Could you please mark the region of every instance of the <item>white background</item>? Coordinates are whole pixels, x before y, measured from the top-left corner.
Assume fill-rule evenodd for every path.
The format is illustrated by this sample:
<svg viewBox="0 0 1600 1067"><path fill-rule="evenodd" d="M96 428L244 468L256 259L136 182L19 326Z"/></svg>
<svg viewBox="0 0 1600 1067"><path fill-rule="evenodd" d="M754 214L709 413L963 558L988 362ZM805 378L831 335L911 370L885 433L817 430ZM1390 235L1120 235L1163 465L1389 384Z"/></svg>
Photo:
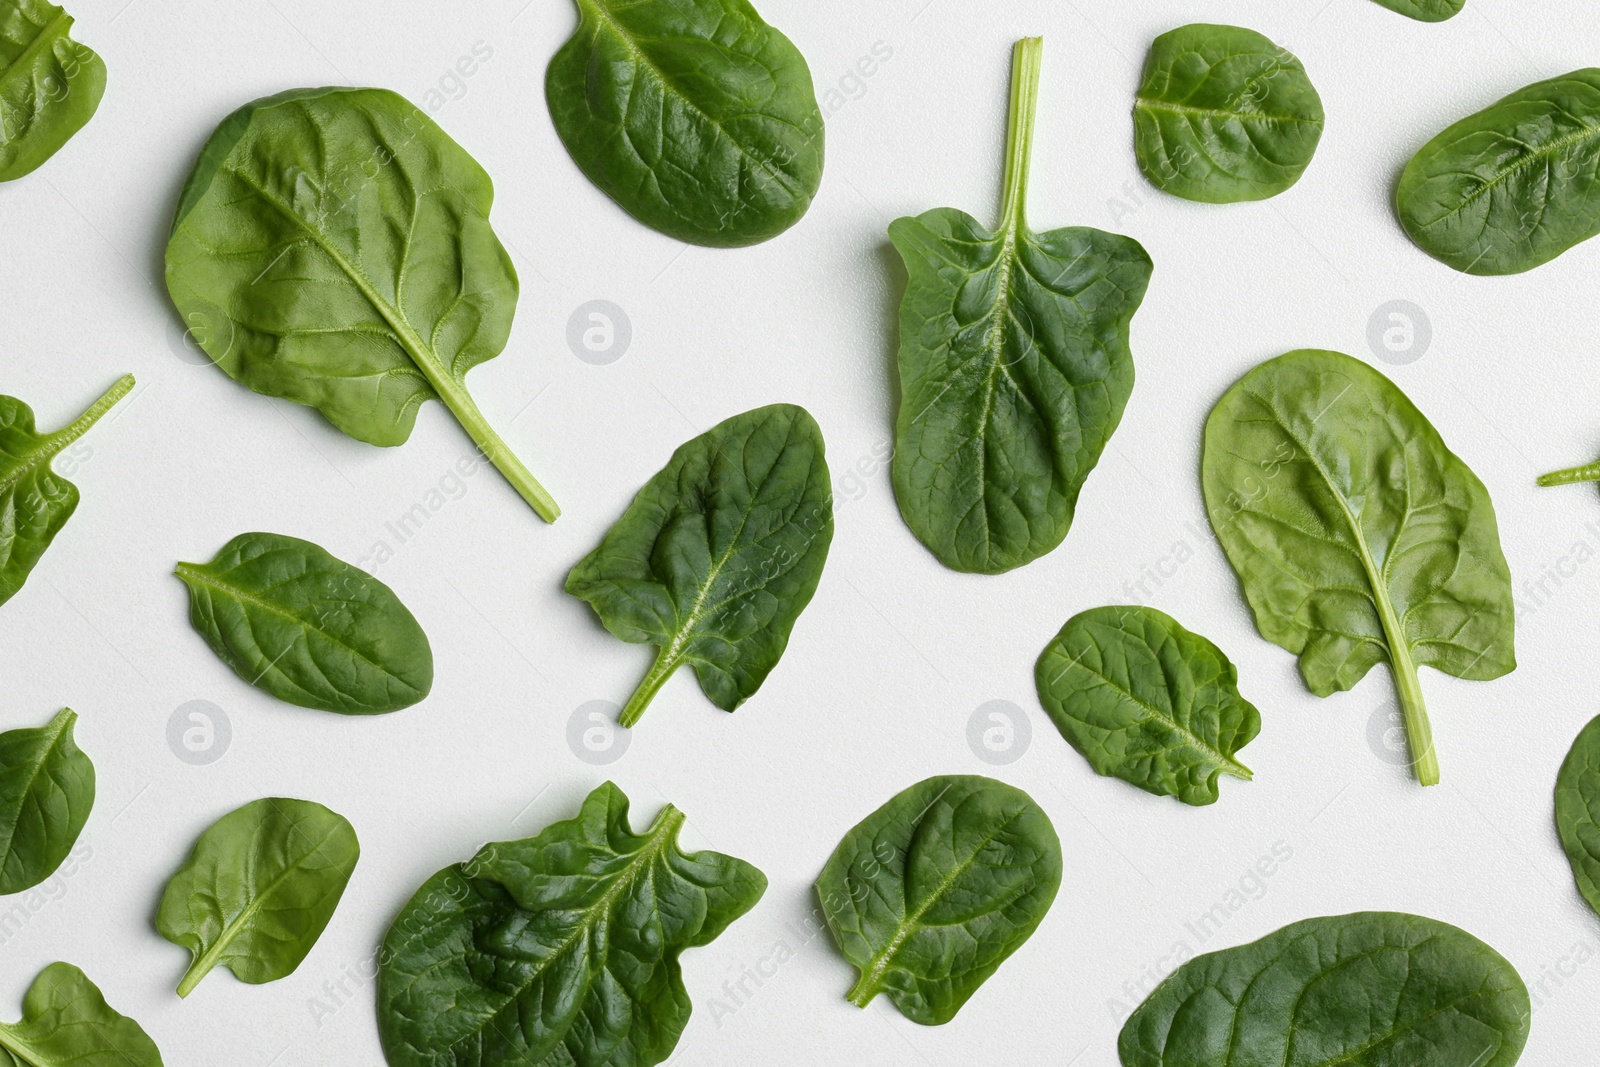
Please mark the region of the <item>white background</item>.
<svg viewBox="0 0 1600 1067"><path fill-rule="evenodd" d="M1570 740L1594 713L1600 610L1600 495L1587 487L1537 490L1534 476L1600 450L1594 327L1600 240L1522 277L1475 279L1451 271L1410 246L1391 214L1390 193L1403 162L1437 130L1525 84L1596 62L1600 31L1589 5L1552 0L1472 0L1453 22L1425 26L1363 0L989 0L763 0L760 10L803 48L829 112L825 185L811 214L782 238L743 252L688 248L636 224L582 178L557 141L543 101L543 67L576 22L565 1L77 0L77 36L104 54L110 84L97 118L39 172L0 188L0 391L27 399L49 429L70 420L125 370L141 384L69 462L83 503L24 589L0 611L0 728L38 725L70 704L101 783L80 866L25 900L26 921L0 945L0 1018L14 1019L26 984L50 960L75 961L159 1042L169 1065L380 1065L368 964L395 912L428 875L487 841L533 834L609 775L634 799L640 825L669 799L689 814L685 842L748 858L772 880L760 907L684 964L696 1010L674 1062L689 1067L767 1064L1112 1066L1120 1020L1182 954L1238 944L1310 915L1370 909L1408 910L1462 925L1506 954L1536 993L1528 1065L1584 1062L1600 1040L1600 926L1578 897L1552 828L1551 785ZM186 350L160 278L165 235L183 178L217 122L252 97L328 82L450 92L432 114L497 180L494 224L520 269L523 296L510 346L468 380L482 407L567 511L548 528L486 467L403 543L385 527L437 489L471 445L440 405L427 405L408 445L386 451L343 437L311 410L251 394ZM1348 351L1389 372L1490 487L1519 594L1518 671L1489 684L1424 672L1444 783L1423 791L1385 745L1392 689L1381 666L1351 693L1318 701L1299 682L1293 657L1258 637L1202 512L1197 459L1204 414L1230 383L1259 360L1306 345ZM940 567L901 524L884 467L894 414L894 312L905 279L884 236L895 216L955 205L992 222L997 214L1011 42L1031 33L1047 38L1030 218L1040 229L1080 223L1132 234L1154 257L1155 277L1131 330L1139 383L1063 548L1004 577L961 576ZM766 687L733 717L711 707L686 671L662 691L620 760L597 768L568 746L568 722L586 701L626 699L652 652L611 639L560 583L678 443L736 412L778 400L804 404L824 427L838 496L837 535L820 589ZM813 879L844 831L903 787L935 773L992 773L1028 790L1053 818L1067 852L1064 888L1040 930L946 1027L918 1028L881 999L863 1013L842 999L854 975L825 937L809 938ZM238 681L189 628L176 560L206 560L234 534L261 528L310 538L351 562L393 549L378 571L424 623L436 652L437 685L423 704L387 717L353 720L284 705ZM1265 724L1244 755L1256 781L1224 780L1219 804L1196 810L1093 775L1038 709L1031 664L1064 619L1087 607L1135 600L1162 607L1227 650ZM1198 206L1153 191L1135 168L1129 110L1150 38L1190 20L1247 24L1299 54L1324 98L1329 122L1313 167L1295 189L1262 205ZM353 820L365 854L332 925L295 976L250 988L219 969L184 1003L172 993L188 957L151 928L163 884L214 818L263 794L315 798ZM616 302L632 322L630 349L606 367L580 361L567 342L568 317L596 297ZM1391 299L1415 302L1431 322L1432 345L1409 365L1383 363L1368 342L1369 318ZM217 763L189 765L168 746L168 718L192 699L224 709L233 740ZM1017 705L1032 741L1010 766L985 764L968 744L968 719L994 699ZM478 44L493 55L457 88L448 75ZM1185 925L1220 903L1227 921L1206 941ZM1266 878L1251 872L1275 846L1292 854ZM852 74L876 46L893 54L868 77Z"/></svg>

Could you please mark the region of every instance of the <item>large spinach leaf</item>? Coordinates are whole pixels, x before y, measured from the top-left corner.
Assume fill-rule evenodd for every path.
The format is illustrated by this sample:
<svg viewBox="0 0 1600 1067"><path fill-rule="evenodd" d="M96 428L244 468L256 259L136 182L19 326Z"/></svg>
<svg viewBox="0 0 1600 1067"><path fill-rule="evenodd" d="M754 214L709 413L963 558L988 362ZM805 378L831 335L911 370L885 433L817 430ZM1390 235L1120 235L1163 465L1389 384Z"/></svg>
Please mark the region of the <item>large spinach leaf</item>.
<svg viewBox="0 0 1600 1067"><path fill-rule="evenodd" d="M77 747L73 734L78 715L65 708L45 727L13 730L0 735L0 895L19 893L37 885L52 876L71 852L92 810L96 789L95 769L90 759Z"/></svg>
<svg viewBox="0 0 1600 1067"><path fill-rule="evenodd" d="M1174 796L1189 805L1209 805L1218 799L1217 779L1224 773L1247 780L1253 775L1235 756L1260 732L1260 714L1238 691L1236 669L1218 647L1154 608L1143 607L1100 607L1073 616L1045 649L1036 664L1036 683L1041 703L1061 732L1099 774L1118 777L1154 794Z"/></svg>
<svg viewBox="0 0 1600 1067"><path fill-rule="evenodd" d="M44 0L0 0L0 182L25 176L46 161L92 118L103 96L107 70L97 53L68 36L74 20L62 8Z"/></svg>
<svg viewBox="0 0 1600 1067"><path fill-rule="evenodd" d="M1561 841L1582 896L1596 912L1600 914L1600 718L1595 718L1581 731L1560 769L1555 789L1555 819Z"/></svg>
<svg viewBox="0 0 1600 1067"><path fill-rule="evenodd" d="M1420 21L1435 22L1447 20L1460 12L1464 8L1465 0L1376 0L1380 5Z"/></svg>
<svg viewBox="0 0 1600 1067"><path fill-rule="evenodd" d="M263 984L291 975L305 959L332 918L360 856L356 832L345 818L317 803L297 799L267 798L247 804L220 819L202 834L188 860L169 881L157 916L157 928L165 939L190 950L194 960L176 990L185 998L214 967L227 966L242 983Z"/></svg>
<svg viewBox="0 0 1600 1067"><path fill-rule="evenodd" d="M708 699L729 713L756 692L782 655L795 622L815 593L833 535L833 495L821 431L805 409L780 403L734 416L677 449L669 463L646 484L598 547L572 569L565 590L589 603L609 631L624 641L658 645L658 657L621 713L622 725L633 726L666 680L684 663L691 664Z"/></svg>
<svg viewBox="0 0 1600 1067"><path fill-rule="evenodd" d="M766 23L746 0L576 0L580 20L574 36L552 58L546 77L546 98L557 132L576 163L598 187L638 220L679 240L716 247L746 246L770 239L794 225L808 209L821 183L824 152L824 125L804 56L783 34Z"/></svg>
<svg viewBox="0 0 1600 1067"><path fill-rule="evenodd" d="M1246 374L1216 405L1205 427L1203 486L1213 528L1238 575L1262 636L1299 655L1301 674L1319 697L1350 688L1380 661L1390 664L1418 781L1435 785L1439 770L1416 667L1425 664L1462 679L1497 679L1515 668L1512 588L1488 491L1405 395L1383 375L1348 355L1303 349L1267 361Z"/></svg>
<svg viewBox="0 0 1600 1067"><path fill-rule="evenodd" d="M284 535L260 532L237 535L209 564L179 563L175 572L190 590L190 621L216 653L243 680L295 705L347 714L375 714L395 711L421 701L430 690L434 672L431 646L416 619L384 583L312 543Z"/></svg>
<svg viewBox="0 0 1600 1067"><path fill-rule="evenodd" d="M1517 1062L1529 1033L1530 1003L1527 990L1514 968L1488 945L1456 927L1415 915L1375 912L1303 920L1253 943L1207 954L1188 961L1160 985L1126 1023L1118 1040L1122 1067L1241 1067L1268 1064L1304 1067L1510 1067Z"/></svg>
<svg viewBox="0 0 1600 1067"><path fill-rule="evenodd" d="M937 209L892 223L889 232L910 276L900 313L899 371L901 392L892 475L901 512L910 529L946 566L967 572L1000 573L1028 563L1060 545L1070 527L1079 493L1120 419L1134 383L1128 326L1145 293L1152 267L1144 248L1129 238L1081 226L1036 234L1026 225L1025 210L1042 52L1040 39L1026 39L1015 46L1002 222L996 232L956 209Z"/></svg>
<svg viewBox="0 0 1600 1067"><path fill-rule="evenodd" d="M52 470L52 460L74 443L135 386L133 375L125 375L84 413L65 428L49 433L38 433L31 408L18 398L0 395L0 515L6 517L0 523L0 605L6 602L23 586L29 574L78 506L79 494L75 486Z"/></svg>
<svg viewBox="0 0 1600 1067"><path fill-rule="evenodd" d="M743 861L713 852L683 853L676 841L685 816L669 804L643 835L633 833L628 818L628 799L610 782L590 793L576 818L552 824L532 839L487 845L471 861L444 869L423 885L399 914L383 945L378 978L379 1031L390 1067L478 1067L489 1064L539 1064L549 1067L649 1067L670 1057L692 1010L677 958L683 949L707 945L758 902L768 884L761 872Z"/></svg>
<svg viewBox="0 0 1600 1067"><path fill-rule="evenodd" d="M0 1067L163 1067L160 1051L138 1023L108 1007L99 989L75 966L60 962L49 965L35 978L24 999L22 1020L14 1024L0 1024Z"/></svg>
<svg viewBox="0 0 1600 1067"><path fill-rule="evenodd" d="M1142 173L1159 189L1190 200L1215 203L1263 200L1294 186L1309 165L1324 129L1323 103L1298 58L1256 31L1227 25L1192 24L1164 33L1153 41L1134 108L1136 153Z"/></svg>
<svg viewBox="0 0 1600 1067"><path fill-rule="evenodd" d="M847 999L861 1008L884 992L907 1018L925 1025L945 1024L1039 925L1057 894L1063 872L1060 842L1047 815L1025 792L982 776L939 776L907 788L845 835L815 885L830 929L844 956L861 972Z"/></svg>
<svg viewBox="0 0 1600 1067"><path fill-rule="evenodd" d="M1600 68L1591 68L1530 85L1446 129L1423 147L1403 170L1396 192L1397 213L1407 233L1421 249L1459 271L1485 276L1527 272L1600 233Z"/></svg>
<svg viewBox="0 0 1600 1067"><path fill-rule="evenodd" d="M219 367L255 391L315 407L343 432L368 443L395 446L408 440L420 405L437 396L531 507L549 522L560 513L551 497L486 421L464 385L467 371L499 354L507 342L519 293L511 259L488 223L494 187L482 167L422 112L392 91L326 88L292 91L251 103L225 120L207 143L184 189L166 251L166 285L190 333Z"/></svg>

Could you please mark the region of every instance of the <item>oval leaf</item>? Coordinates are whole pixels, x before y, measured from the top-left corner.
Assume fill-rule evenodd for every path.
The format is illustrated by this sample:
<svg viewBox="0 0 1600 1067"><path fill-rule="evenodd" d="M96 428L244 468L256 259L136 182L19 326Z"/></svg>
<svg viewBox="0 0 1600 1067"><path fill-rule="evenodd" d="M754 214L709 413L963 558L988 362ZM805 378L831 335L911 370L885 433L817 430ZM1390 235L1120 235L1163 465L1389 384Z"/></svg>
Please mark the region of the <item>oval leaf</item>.
<svg viewBox="0 0 1600 1067"><path fill-rule="evenodd" d="M1456 15L1464 8L1465 0L1375 0L1382 6L1420 21L1437 22L1446 20Z"/></svg>
<svg viewBox="0 0 1600 1067"><path fill-rule="evenodd" d="M44 0L0 0L0 182L25 176L46 161L92 118L99 105L106 85L106 68L97 53L67 36L75 20L61 8Z"/></svg>
<svg viewBox="0 0 1600 1067"><path fill-rule="evenodd" d="M1581 894L1593 910L1600 914L1600 718L1595 718L1581 731L1561 767L1555 789L1555 816L1559 835Z"/></svg>
<svg viewBox="0 0 1600 1067"><path fill-rule="evenodd" d="M178 986L179 997L186 997L213 968L226 965L242 983L265 984L292 974L310 952L333 916L360 856L359 842L349 821L318 803L269 797L246 805L221 818L201 836L190 857L168 883L158 912L157 927L164 938L191 951L194 961Z"/></svg>
<svg viewBox="0 0 1600 1067"><path fill-rule="evenodd" d="M555 127L572 158L595 185L641 222L682 241L717 247L740 247L768 240L793 226L807 211L821 183L825 127L804 56L782 33L765 23L747 0L576 0L580 21L575 34L553 57L546 75L546 98Z"/></svg>
<svg viewBox="0 0 1600 1067"><path fill-rule="evenodd" d="M1023 791L982 776L943 776L928 779L902 792L846 834L815 885L836 943L861 975L847 997L860 1008L885 992L906 1017L925 1026L947 1023L991 974L1033 934L1056 896L1062 876L1062 848L1048 816Z"/></svg>
<svg viewBox="0 0 1600 1067"><path fill-rule="evenodd" d="M190 589L192 623L216 653L240 678L292 704L347 714L389 713L414 704L427 696L434 678L430 642L413 616L384 583L309 542L275 533L246 533L231 540L210 564L180 563L175 572Z"/></svg>
<svg viewBox="0 0 1600 1067"><path fill-rule="evenodd" d="M1202 482L1213 528L1237 574L1263 637L1300 656L1300 670L1310 690L1320 697L1352 687L1376 663L1390 663L1419 781L1437 783L1439 770L1415 667L1425 664L1462 679L1493 679L1514 670L1513 594L1490 497L1481 482L1446 446L1427 419L1392 382L1362 362L1335 352L1300 350L1267 361L1245 375L1217 404L1206 422Z"/></svg>
<svg viewBox="0 0 1600 1067"><path fill-rule="evenodd" d="M1323 103L1298 58L1255 31L1226 25L1191 24L1165 33L1153 42L1135 104L1135 146L1140 168L1153 185L1188 200L1217 203L1263 200L1294 186L1310 163L1324 129Z"/></svg>
<svg viewBox="0 0 1600 1067"><path fill-rule="evenodd" d="M13 730L0 735L0 895L16 894L38 885L53 875L71 852L92 810L96 789L95 769L90 759L77 747L73 734L77 714L64 708L46 727Z"/></svg>
<svg viewBox="0 0 1600 1067"><path fill-rule="evenodd" d="M409 439L419 407L430 398L440 398L484 453L541 516L552 521L560 510L489 425L464 386L468 370L500 354L509 335L519 292L512 261L490 226L493 184L477 162L419 109L387 90L326 88L292 91L251 103L225 120L207 143L184 188L166 251L166 286L189 334L223 371L255 391L315 407L344 433L371 444L398 445Z"/></svg>
<svg viewBox="0 0 1600 1067"><path fill-rule="evenodd" d="M1021 566L1058 547L1070 529L1077 497L1120 420L1134 382L1128 327L1148 284L1152 264L1141 245L1129 238L1079 226L1036 235L1026 224L1024 212L1042 45L1032 38L1019 43L1015 52L1005 203L1000 231L989 231L965 212L942 208L894 222L888 232L910 275L901 307L898 364L901 394L892 471L898 505L909 528L945 565L960 571L995 574Z"/></svg>
<svg viewBox="0 0 1600 1067"><path fill-rule="evenodd" d="M15 1024L0 1024L0 1064L11 1067L56 1067L67 1063L75 1067L163 1067L160 1051L138 1023L108 1007L99 989L75 966L60 962L49 965L35 978L24 999L22 1020Z"/></svg>
<svg viewBox="0 0 1600 1067"><path fill-rule="evenodd" d="M1156 609L1145 607L1101 607L1073 616L1045 649L1036 664L1036 683L1041 703L1064 737L1086 758L1098 774L1120 778L1156 795L1173 796L1190 805L1207 805L1218 800L1217 778L1224 773L1248 780L1252 773L1234 757L1260 732L1259 711L1238 693L1236 668L1216 646Z"/></svg>
<svg viewBox="0 0 1600 1067"><path fill-rule="evenodd" d="M609 631L625 641L659 646L656 662L623 711L622 724L632 726L670 675L685 662L693 665L702 690L717 707L730 712L755 693L782 656L795 622L815 593L833 534L832 490L820 428L804 409L781 403L737 415L678 448L670 462L645 485L599 546L570 571L565 590L589 603Z"/></svg>
<svg viewBox="0 0 1600 1067"><path fill-rule="evenodd" d="M678 960L681 950L708 944L759 901L768 883L760 871L740 860L713 852L682 853L676 840L685 817L669 804L643 836L629 827L627 798L608 782L589 795L576 818L552 824L532 839L488 845L470 862L446 868L424 883L397 918L384 943L378 975L379 1033L390 1067L467 1067L482 1064L548 1064L552 1067L651 1067L670 1057L691 1011Z"/></svg>
<svg viewBox="0 0 1600 1067"><path fill-rule="evenodd" d="M1590 68L1528 86L1443 131L1421 149L1403 170L1396 193L1397 212L1408 235L1422 250L1457 270L1478 275L1505 275L1531 270L1600 233L1600 68Z"/></svg>
<svg viewBox="0 0 1600 1067"><path fill-rule="evenodd" d="M1456 927L1414 915L1376 912L1303 920L1253 943L1199 956L1167 978L1125 1024L1118 1042L1122 1067L1197 1067L1201 1064L1291 1064L1295 1067L1348 1067L1383 1064L1410 1067L1510 1067L1517 1062L1529 1032L1530 1003L1526 987L1512 966L1489 946Z"/></svg>

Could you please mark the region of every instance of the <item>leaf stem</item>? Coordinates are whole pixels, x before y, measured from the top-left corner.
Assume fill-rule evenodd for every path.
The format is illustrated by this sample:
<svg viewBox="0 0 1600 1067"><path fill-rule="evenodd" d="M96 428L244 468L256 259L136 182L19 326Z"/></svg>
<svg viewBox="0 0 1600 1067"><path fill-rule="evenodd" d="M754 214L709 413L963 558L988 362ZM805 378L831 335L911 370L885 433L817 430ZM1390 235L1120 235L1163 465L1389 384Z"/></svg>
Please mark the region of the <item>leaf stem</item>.
<svg viewBox="0 0 1600 1067"><path fill-rule="evenodd" d="M881 990L879 981L870 979L868 973L863 973L847 994L846 999L852 1004L859 1008L866 1008L871 1001Z"/></svg>
<svg viewBox="0 0 1600 1067"><path fill-rule="evenodd" d="M1586 465L1569 468L1545 474L1537 478L1537 484L1544 487L1600 481L1600 460Z"/></svg>
<svg viewBox="0 0 1600 1067"><path fill-rule="evenodd" d="M474 442L519 494L545 522L552 523L560 516L560 508L549 493L489 424L466 389L445 375L427 374L430 384L443 402L466 430Z"/></svg>
<svg viewBox="0 0 1600 1067"><path fill-rule="evenodd" d="M1391 665L1416 778L1423 787L1437 785L1440 780L1440 771L1422 691L1410 650L1402 635L1392 635L1389 641Z"/></svg>
<svg viewBox="0 0 1600 1067"><path fill-rule="evenodd" d="M186 998L215 966L216 960L209 954L195 958L177 987L177 995L181 998Z"/></svg>
<svg viewBox="0 0 1600 1067"><path fill-rule="evenodd" d="M668 645L662 646L652 666L626 704L619 717L619 725L630 729L638 722L656 694L680 664Z"/></svg>
<svg viewBox="0 0 1600 1067"><path fill-rule="evenodd" d="M1013 55L1010 110L1008 124L1002 228L1012 231L1024 225L1042 60L1043 39L1039 37L1021 39L1015 45Z"/></svg>
<svg viewBox="0 0 1600 1067"><path fill-rule="evenodd" d="M133 374L124 374L87 410L69 425L49 435L56 452L74 442L85 433L118 402L132 390L136 384Z"/></svg>

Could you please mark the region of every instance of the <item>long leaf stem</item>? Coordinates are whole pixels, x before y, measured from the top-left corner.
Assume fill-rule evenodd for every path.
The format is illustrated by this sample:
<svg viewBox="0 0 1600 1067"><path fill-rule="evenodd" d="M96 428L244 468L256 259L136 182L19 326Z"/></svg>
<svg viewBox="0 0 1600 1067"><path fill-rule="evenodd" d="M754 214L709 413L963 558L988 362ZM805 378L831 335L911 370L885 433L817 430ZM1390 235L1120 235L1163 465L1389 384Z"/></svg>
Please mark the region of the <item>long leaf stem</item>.
<svg viewBox="0 0 1600 1067"><path fill-rule="evenodd" d="M1042 37L1020 39L1014 47L1010 107L1007 142L1002 227L1008 230L1019 229L1024 225L1042 60L1043 42Z"/></svg>
<svg viewBox="0 0 1600 1067"><path fill-rule="evenodd" d="M560 508L550 494L490 425L468 392L447 376L427 375L432 386L478 447L542 520L553 523L560 515ZM424 367L425 373L431 368Z"/></svg>
<svg viewBox="0 0 1600 1067"><path fill-rule="evenodd" d="M1402 635L1391 632L1389 641L1392 671L1406 732L1415 776L1422 786L1437 785L1440 779L1440 771L1421 686L1409 646Z"/></svg>
<svg viewBox="0 0 1600 1067"><path fill-rule="evenodd" d="M117 403L133 389L136 383L133 374L124 374L88 409L69 425L49 435L54 452L58 452L74 442L86 432Z"/></svg>
<svg viewBox="0 0 1600 1067"><path fill-rule="evenodd" d="M652 699L679 666L679 661L670 646L662 646L653 664L619 715L619 724L630 729L637 723L647 709Z"/></svg>
<svg viewBox="0 0 1600 1067"><path fill-rule="evenodd" d="M1560 470L1542 475L1537 480L1537 484L1544 487L1600 481L1600 460L1589 464Z"/></svg>

